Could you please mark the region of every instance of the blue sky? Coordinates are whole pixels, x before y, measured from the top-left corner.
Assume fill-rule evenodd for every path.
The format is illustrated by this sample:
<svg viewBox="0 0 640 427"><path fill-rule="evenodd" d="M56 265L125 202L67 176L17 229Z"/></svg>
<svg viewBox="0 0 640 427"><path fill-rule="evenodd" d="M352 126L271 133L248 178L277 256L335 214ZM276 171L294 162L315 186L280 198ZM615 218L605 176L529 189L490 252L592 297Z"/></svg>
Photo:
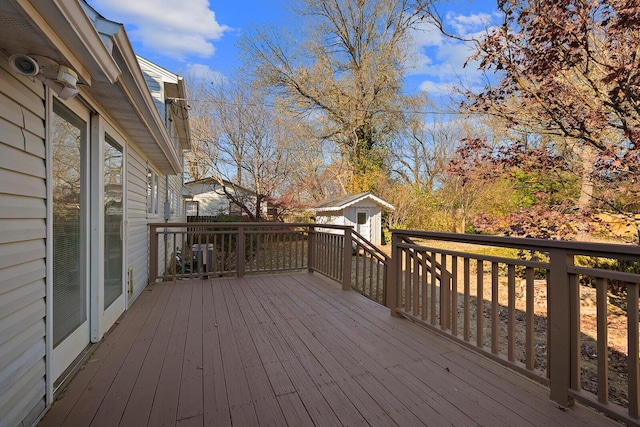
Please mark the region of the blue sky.
<svg viewBox="0 0 640 427"><path fill-rule="evenodd" d="M236 44L245 30L257 25L272 25L290 27L298 22L291 11L290 4L295 4L295 0L159 0L88 0L89 4L106 18L124 24L135 52L149 60L171 71L181 75L195 73L199 75L220 74L226 77L232 77L235 69L242 64ZM461 81L470 86L481 84L481 76L473 66L463 70L462 65L471 51L468 46L444 38L436 30L426 27L414 32L412 46L413 60L407 64L408 70L405 89L408 93L425 92L434 98L447 92L451 84ZM487 0L452 0L442 3L438 8L451 29L461 36L481 33L494 22L495 2Z"/></svg>

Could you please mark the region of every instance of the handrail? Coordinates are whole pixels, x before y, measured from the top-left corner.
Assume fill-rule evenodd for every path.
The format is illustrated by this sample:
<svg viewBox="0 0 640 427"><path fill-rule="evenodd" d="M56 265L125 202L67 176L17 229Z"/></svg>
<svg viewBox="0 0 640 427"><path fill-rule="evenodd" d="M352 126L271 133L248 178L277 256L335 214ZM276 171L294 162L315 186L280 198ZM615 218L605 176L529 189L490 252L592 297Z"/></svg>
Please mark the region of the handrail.
<svg viewBox="0 0 640 427"><path fill-rule="evenodd" d="M392 229L392 235L402 236L459 243L463 243L510 248L519 248L544 252L553 249L565 250L570 254L577 254L591 256L613 257L628 260L637 260L640 255L640 245L611 244L607 243L552 240L547 239L481 235L424 231L420 230L406 230Z"/></svg>
<svg viewBox="0 0 640 427"><path fill-rule="evenodd" d="M215 277L233 275L241 277L246 274L270 273L306 270L322 274L341 283L344 289L354 289L371 299L384 304L388 257L349 226L326 224L263 222L258 223L246 222L205 223L188 222L184 223L158 223L149 225L150 243L149 282L187 278ZM352 247L360 248L354 254Z"/></svg>
<svg viewBox="0 0 640 427"><path fill-rule="evenodd" d="M377 247L356 231L352 229L352 235L355 239L356 243L362 245L366 250L371 252L371 255L377 258L382 261L387 261L390 257Z"/></svg>
<svg viewBox="0 0 640 427"><path fill-rule="evenodd" d="M352 275L351 288L368 298L381 304L387 306L387 284L389 271L390 257L356 231L352 229L351 233L354 249L353 261L351 269Z"/></svg>
<svg viewBox="0 0 640 427"><path fill-rule="evenodd" d="M631 425L640 425L638 415L640 404L639 341L639 302L640 274L574 265L579 257L597 257L640 262L640 247L628 245L561 241L406 230L392 230L392 273L388 285L392 315L404 316L454 340L549 386L551 399L563 406L570 406L577 399ZM611 371L608 354L613 350L608 347L608 283L618 281L626 291L627 368L624 372ZM433 245L419 240L467 244L532 251L543 254L549 261L525 260L514 257L481 254L482 250L469 251L456 248L437 248ZM594 282L596 287L597 331L587 331L582 328L580 309L581 281ZM610 397L609 375L618 375L619 381L626 381L627 401L613 401ZM594 339L597 344L597 365L581 357L582 342ZM597 390L581 381L590 375L597 375Z"/></svg>

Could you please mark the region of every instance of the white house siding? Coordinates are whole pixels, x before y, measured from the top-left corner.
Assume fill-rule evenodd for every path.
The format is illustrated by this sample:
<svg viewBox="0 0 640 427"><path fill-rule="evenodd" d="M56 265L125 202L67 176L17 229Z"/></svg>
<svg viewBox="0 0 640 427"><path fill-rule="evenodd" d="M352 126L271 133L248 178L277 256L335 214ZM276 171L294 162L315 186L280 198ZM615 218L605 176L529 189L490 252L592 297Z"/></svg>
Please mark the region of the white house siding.
<svg viewBox="0 0 640 427"><path fill-rule="evenodd" d="M200 216L214 216L222 213L227 215L229 212L229 200L224 196L211 191L207 193L199 194L194 196L193 201L198 201L198 211Z"/></svg>
<svg viewBox="0 0 640 427"><path fill-rule="evenodd" d="M154 102L163 120L166 121L165 107L162 86L161 84L162 80L161 76L147 69L149 68L142 65L142 69L145 80L154 100Z"/></svg>
<svg viewBox="0 0 640 427"><path fill-rule="evenodd" d="M148 223L173 222L186 222L186 215L182 198L183 188L183 175L162 175L158 168L154 168L158 176L160 205L158 216L146 216L146 161L144 167L144 211L146 219L144 223L145 232L144 237L146 243L144 259L145 265L148 261L148 253L147 249L149 244ZM178 141L174 122L167 117L165 87L165 83L177 84L178 76L138 56L138 61L148 87L157 109L178 152L181 153L181 147ZM142 240L142 222L136 231L139 240L136 244L136 261L141 263L143 258L142 253L143 247L139 244ZM138 281L134 276L135 286L134 297L138 296L148 281L148 273L145 269L144 281ZM165 264L164 251L159 251L159 273L163 270ZM172 207L169 213L169 217L165 220L165 205L169 201ZM161 238L158 244L162 246L164 242ZM171 239L167 244L172 247ZM183 159L181 155L181 164Z"/></svg>
<svg viewBox="0 0 640 427"><path fill-rule="evenodd" d="M333 212L319 213L317 215L316 222L320 224L341 225L339 226L345 225L344 214L343 216L343 211L331 211Z"/></svg>
<svg viewBox="0 0 640 427"><path fill-rule="evenodd" d="M45 343L46 207L45 120L44 90L41 83L17 78L9 68L7 59L0 53L0 415L0 426L29 425L34 422L45 407L46 386L45 381Z"/></svg>
<svg viewBox="0 0 640 427"><path fill-rule="evenodd" d="M138 147L134 144L129 144L127 162L127 182L128 186L127 197L128 236L127 241L127 272L132 268L133 278L133 292L129 299L129 304L138 297L148 283L149 243L149 231L148 224L164 222L164 205L167 194L167 181L174 194L174 203L176 211L172 214L169 222L185 222L184 209L182 198L182 175L163 175L155 168L158 175L160 207L158 215L147 215L147 168L148 162ZM159 266L164 265L164 259L160 259ZM160 256L164 255L161 250ZM164 244L160 240L160 245Z"/></svg>
<svg viewBox="0 0 640 427"><path fill-rule="evenodd" d="M138 147L134 144L130 143L128 147L128 154L127 163L128 167L127 178L128 189L127 194L127 214L128 224L127 247L127 272L132 268L133 280L133 292L129 299L129 304L138 297L148 283L148 276L149 234L148 223L163 222L163 208L165 199L166 187L164 176L157 171L158 175L160 207L158 215L147 215L147 166L148 162Z"/></svg>

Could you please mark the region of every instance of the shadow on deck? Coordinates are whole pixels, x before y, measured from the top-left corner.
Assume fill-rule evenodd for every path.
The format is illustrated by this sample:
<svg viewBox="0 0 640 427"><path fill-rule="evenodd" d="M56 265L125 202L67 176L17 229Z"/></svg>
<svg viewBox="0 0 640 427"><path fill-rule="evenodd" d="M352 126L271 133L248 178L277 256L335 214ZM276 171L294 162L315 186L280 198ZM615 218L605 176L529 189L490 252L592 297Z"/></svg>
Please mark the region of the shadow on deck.
<svg viewBox="0 0 640 427"><path fill-rule="evenodd" d="M558 426L619 425L613 421L579 404L565 410L550 401L548 389L480 355L404 319L390 317L388 309L352 291L342 291L334 282L316 274L286 274L157 283L148 287L108 335L48 412L39 426L235 425L240 426L267 425L397 425L406 426L477 425Z"/></svg>

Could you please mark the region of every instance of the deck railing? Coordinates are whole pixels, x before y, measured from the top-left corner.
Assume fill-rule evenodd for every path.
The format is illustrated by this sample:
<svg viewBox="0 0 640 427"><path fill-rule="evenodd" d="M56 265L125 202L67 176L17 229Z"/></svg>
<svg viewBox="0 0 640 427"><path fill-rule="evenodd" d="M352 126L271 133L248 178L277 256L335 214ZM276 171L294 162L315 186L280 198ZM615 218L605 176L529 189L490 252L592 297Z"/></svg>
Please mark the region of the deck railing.
<svg viewBox="0 0 640 427"><path fill-rule="evenodd" d="M569 406L577 399L631 425L640 425L639 312L640 274L615 269L616 265L640 263L640 246L569 242L399 230L393 230L391 259L349 227L320 224L244 223L164 223L150 225L150 281L300 271L317 272L341 283L344 289L354 289L371 299L390 307L392 315L403 316L460 342L549 386L551 399L563 406ZM613 343L609 337L624 334L624 343ZM594 302L588 307L583 303L590 299ZM609 292L614 286L618 291L615 295Z"/></svg>
<svg viewBox="0 0 640 427"><path fill-rule="evenodd" d="M386 281L388 257L350 227L320 224L254 223L191 223L172 223L150 224L150 262L149 281L208 277L235 276L308 270L322 274L341 283L344 289L353 289L382 304L386 301L385 285Z"/></svg>
<svg viewBox="0 0 640 427"><path fill-rule="evenodd" d="M547 240L393 230L392 263L388 292L392 314L406 317L442 334L446 335L549 386L551 399L563 406L570 406L577 399L629 424L640 424L639 417L639 300L640 274L578 265L578 261L613 260L613 265L622 262L640 263L640 246L551 241ZM595 299L596 327L590 328L581 312L581 294L591 289ZM607 336L612 327L626 329L626 344L623 349L612 346ZM616 320L624 319L623 324L609 325L613 318L608 292L615 283L617 295L627 295L618 302Z"/></svg>

